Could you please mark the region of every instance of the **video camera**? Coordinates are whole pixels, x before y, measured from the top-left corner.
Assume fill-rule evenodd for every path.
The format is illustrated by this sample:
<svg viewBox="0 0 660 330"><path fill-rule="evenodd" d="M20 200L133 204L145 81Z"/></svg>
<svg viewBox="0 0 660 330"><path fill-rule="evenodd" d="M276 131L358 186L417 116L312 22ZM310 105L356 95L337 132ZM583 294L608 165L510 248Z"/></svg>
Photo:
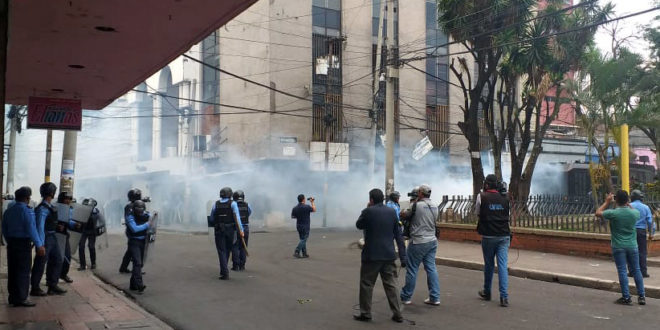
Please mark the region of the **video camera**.
<svg viewBox="0 0 660 330"><path fill-rule="evenodd" d="M507 183L503 181L499 181L497 182L497 186L496 190L503 196L506 196L507 192Z"/></svg>
<svg viewBox="0 0 660 330"><path fill-rule="evenodd" d="M310 201L310 202L315 200L314 197L308 197L307 200Z"/></svg>
<svg viewBox="0 0 660 330"><path fill-rule="evenodd" d="M407 193L407 196L411 198L409 199L417 199L419 195L419 191L417 189L413 189L412 191Z"/></svg>
<svg viewBox="0 0 660 330"><path fill-rule="evenodd" d="M141 200L146 203L151 202L150 196L149 198L148 196L141 199Z"/></svg>

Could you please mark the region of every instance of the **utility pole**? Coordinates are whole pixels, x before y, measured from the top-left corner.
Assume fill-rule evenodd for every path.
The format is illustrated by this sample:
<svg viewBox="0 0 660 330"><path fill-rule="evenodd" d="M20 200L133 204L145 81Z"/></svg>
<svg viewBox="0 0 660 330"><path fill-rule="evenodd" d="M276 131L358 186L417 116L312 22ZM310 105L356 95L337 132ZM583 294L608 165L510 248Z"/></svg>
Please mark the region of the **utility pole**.
<svg viewBox="0 0 660 330"><path fill-rule="evenodd" d="M66 130L64 137L62 159L61 174L59 192L67 192L73 197L73 192L75 172L75 162L77 142L77 131Z"/></svg>
<svg viewBox="0 0 660 330"><path fill-rule="evenodd" d="M328 192L328 182L329 158L330 129L331 129L333 120L332 111L330 104L331 98L330 92L331 82L331 70L333 66L333 47L335 38L330 38L328 41L328 67L326 77L325 106L325 113L324 117L325 129L325 155L323 199L323 227L327 227L327 214L328 204L327 200Z"/></svg>
<svg viewBox="0 0 660 330"><path fill-rule="evenodd" d="M376 61L373 73L373 85L372 108L372 120L370 134L371 137L370 142L370 162L369 167L370 175L369 173L370 182L373 182L373 178L375 170L375 154L377 134L377 123L380 110L378 100L376 99L380 89L381 56L383 36L383 25L386 5L384 0L380 2L379 19L376 53Z"/></svg>
<svg viewBox="0 0 660 330"><path fill-rule="evenodd" d="M394 95L395 81L398 77L398 60L396 57L394 37L394 0L388 0L387 13L387 49L388 55L386 89L386 180L385 185L387 196L394 191L394 169L393 165L394 157L395 136L394 127L394 110L395 104Z"/></svg>
<svg viewBox="0 0 660 330"><path fill-rule="evenodd" d="M52 143L52 130L48 128L47 133L46 150L45 169L44 178L44 182L51 182L51 175L50 173L51 169L51 165Z"/></svg>
<svg viewBox="0 0 660 330"><path fill-rule="evenodd" d="M8 117L10 121L10 144L7 157L8 159L7 175L6 194L10 194L14 189L14 179L15 159L16 141L17 127L19 115L19 107L12 104Z"/></svg>

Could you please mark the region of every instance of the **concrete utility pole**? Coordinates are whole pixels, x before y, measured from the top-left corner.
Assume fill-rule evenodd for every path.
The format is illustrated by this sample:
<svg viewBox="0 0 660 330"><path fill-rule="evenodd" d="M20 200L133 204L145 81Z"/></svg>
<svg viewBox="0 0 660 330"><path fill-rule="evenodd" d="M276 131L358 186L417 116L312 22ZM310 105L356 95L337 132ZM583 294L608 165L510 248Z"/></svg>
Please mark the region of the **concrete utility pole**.
<svg viewBox="0 0 660 330"><path fill-rule="evenodd" d="M380 80L381 54L383 39L383 25L386 5L384 0L380 2L379 19L376 53L376 61L373 74L373 85L372 108L373 115L372 120L370 134L371 134L370 145L370 158L369 171L370 171L369 178L372 183L375 170L375 160L377 132L377 124L379 112L379 105L376 98L380 89Z"/></svg>
<svg viewBox="0 0 660 330"><path fill-rule="evenodd" d="M14 178L15 160L16 140L17 128L19 112L19 107L12 105L10 111L9 115L10 123L10 144L7 157L8 159L7 175L6 194L10 194L14 189Z"/></svg>
<svg viewBox="0 0 660 330"><path fill-rule="evenodd" d="M64 137L62 159L61 174L59 192L67 192L73 197L73 192L75 172L75 163L77 143L77 131L66 130Z"/></svg>
<svg viewBox="0 0 660 330"><path fill-rule="evenodd" d="M45 167L44 178L44 182L51 182L51 175L50 173L51 169L51 165L52 143L52 130L48 129L50 130L47 130L46 152Z"/></svg>
<svg viewBox="0 0 660 330"><path fill-rule="evenodd" d="M387 8L388 15L387 16L387 48L388 56L386 88L386 180L385 184L386 196L394 191L394 162L395 130L394 119L395 104L394 95L395 81L398 77L398 65L396 57L394 37L394 0L389 0Z"/></svg>

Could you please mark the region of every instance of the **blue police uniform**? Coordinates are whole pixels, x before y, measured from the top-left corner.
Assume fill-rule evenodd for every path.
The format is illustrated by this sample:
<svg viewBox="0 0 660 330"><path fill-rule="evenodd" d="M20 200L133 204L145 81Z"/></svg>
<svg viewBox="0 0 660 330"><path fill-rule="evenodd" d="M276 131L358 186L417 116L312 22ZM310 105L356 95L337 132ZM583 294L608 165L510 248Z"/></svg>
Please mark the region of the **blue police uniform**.
<svg viewBox="0 0 660 330"><path fill-rule="evenodd" d="M38 232L44 243L46 252L43 257L35 256L34 263L32 270L32 290L36 292L46 269L46 281L48 288L57 285L62 268L63 262L63 257L59 249L55 234L58 220L57 211L52 205L43 200L35 209Z"/></svg>
<svg viewBox="0 0 660 330"><path fill-rule="evenodd" d="M210 214L210 218L213 222L215 230L215 242L220 264L220 279L227 279L229 274L228 263L229 254L232 250L237 238L236 228L237 229L236 221L241 231L243 226L241 222L240 215L237 203L227 198L222 198L214 204Z"/></svg>
<svg viewBox="0 0 660 330"><path fill-rule="evenodd" d="M84 226L78 247L79 251L79 259L80 269L86 269L85 245L86 241L88 243L89 253L91 264L91 268L94 269L96 265L96 252L95 248L96 236L96 228L99 216L99 210L95 207L94 207L88 221Z"/></svg>
<svg viewBox="0 0 660 330"><path fill-rule="evenodd" d="M128 249L128 247L123 256L122 261L120 265L119 272L122 273L129 273L128 266L131 261L131 255ZM126 224L128 221L128 216L133 213L132 212L132 202L130 202L124 206L124 218Z"/></svg>
<svg viewBox="0 0 660 330"><path fill-rule="evenodd" d="M126 227L126 234L128 237L128 249L133 265L130 282L130 289L142 291L144 287L142 276L142 270L147 231L149 228L149 212L144 212L141 216L131 214L127 216Z"/></svg>
<svg viewBox="0 0 660 330"><path fill-rule="evenodd" d="M5 211L2 224L2 233L7 243L8 280L7 284L8 292L8 303L14 305L21 304L27 300L30 282L31 252L31 242L38 248L42 247L44 244L37 231L35 220L35 214L33 209L29 208L27 204L23 202L17 202Z"/></svg>
<svg viewBox="0 0 660 330"><path fill-rule="evenodd" d="M244 270L247 258L246 251L242 244L241 240L237 238L235 243L232 249L232 270ZM252 212L250 205L244 201L236 201L239 210L240 218L244 235L244 240L246 247L248 246L249 236L249 218Z"/></svg>

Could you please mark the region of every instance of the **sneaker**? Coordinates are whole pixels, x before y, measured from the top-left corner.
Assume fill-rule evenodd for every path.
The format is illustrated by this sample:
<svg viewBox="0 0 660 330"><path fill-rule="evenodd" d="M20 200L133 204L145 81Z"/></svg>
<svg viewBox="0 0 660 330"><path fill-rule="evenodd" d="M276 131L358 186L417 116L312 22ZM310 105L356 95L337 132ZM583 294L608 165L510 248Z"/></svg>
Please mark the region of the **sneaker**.
<svg viewBox="0 0 660 330"><path fill-rule="evenodd" d="M403 300L402 298L402 304L405 305L411 305L412 303L412 301L410 300Z"/></svg>
<svg viewBox="0 0 660 330"><path fill-rule="evenodd" d="M30 296L45 296L48 294L40 288L36 288L30 291Z"/></svg>
<svg viewBox="0 0 660 330"><path fill-rule="evenodd" d="M503 307L508 307L509 305L508 298L500 298L500 306Z"/></svg>
<svg viewBox="0 0 660 330"><path fill-rule="evenodd" d="M480 290L478 293L478 294L482 299L486 301L490 301L491 299L491 294L486 292L485 290Z"/></svg>
<svg viewBox="0 0 660 330"><path fill-rule="evenodd" d="M55 285L48 288L47 295L64 295L67 291L64 289L63 289L56 285Z"/></svg>
<svg viewBox="0 0 660 330"><path fill-rule="evenodd" d="M615 304L628 305L632 305L632 299L630 298L621 297L615 301Z"/></svg>
<svg viewBox="0 0 660 330"><path fill-rule="evenodd" d="M429 298L425 299L424 302L425 304L434 306L438 306L440 305L440 301L434 301Z"/></svg>
<svg viewBox="0 0 660 330"><path fill-rule="evenodd" d="M645 297L643 296L639 296L638 299L638 304L641 305L646 305Z"/></svg>

